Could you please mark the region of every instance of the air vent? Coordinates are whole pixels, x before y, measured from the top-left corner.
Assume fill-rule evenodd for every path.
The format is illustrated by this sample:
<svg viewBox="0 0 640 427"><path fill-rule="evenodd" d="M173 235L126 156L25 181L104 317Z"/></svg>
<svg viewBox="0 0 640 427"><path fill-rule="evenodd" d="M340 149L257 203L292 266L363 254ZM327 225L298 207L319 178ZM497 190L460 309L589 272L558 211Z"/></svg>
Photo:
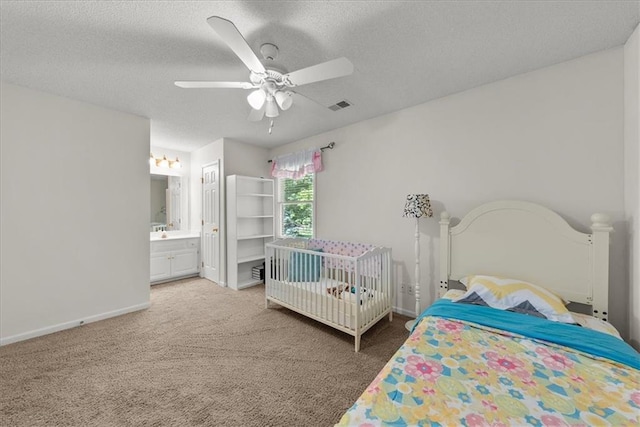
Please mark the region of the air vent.
<svg viewBox="0 0 640 427"><path fill-rule="evenodd" d="M337 102L337 103L330 106L328 108L333 111L337 111L348 107L352 105L352 103L346 100L344 100Z"/></svg>

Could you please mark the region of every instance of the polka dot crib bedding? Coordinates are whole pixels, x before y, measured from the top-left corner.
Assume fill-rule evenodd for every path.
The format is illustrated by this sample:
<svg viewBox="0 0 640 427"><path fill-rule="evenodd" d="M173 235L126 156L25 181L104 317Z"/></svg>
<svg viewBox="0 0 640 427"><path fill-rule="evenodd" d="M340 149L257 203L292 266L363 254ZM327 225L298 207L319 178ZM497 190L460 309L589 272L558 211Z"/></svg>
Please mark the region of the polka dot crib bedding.
<svg viewBox="0 0 640 427"><path fill-rule="evenodd" d="M265 288L267 304L273 302L303 314L355 336L355 349L359 352L360 338L363 333L386 315L392 318L391 309L393 294L391 284L391 249L366 244L315 239L282 239L266 245L266 273Z"/></svg>
<svg viewBox="0 0 640 427"><path fill-rule="evenodd" d="M406 426L594 426L598 425L638 426L640 414L639 355L619 338L575 325L561 325L578 330L575 341L606 340L614 350L589 352L554 343L555 337L550 334L545 340L456 318L456 314L444 315L440 314L423 316L405 343L389 361L353 406L342 417L338 426L369 426L383 425ZM526 314L508 313L516 324ZM484 313L494 308L471 306L468 310L484 309ZM557 323L540 318L540 322ZM626 353L626 359L618 353Z"/></svg>

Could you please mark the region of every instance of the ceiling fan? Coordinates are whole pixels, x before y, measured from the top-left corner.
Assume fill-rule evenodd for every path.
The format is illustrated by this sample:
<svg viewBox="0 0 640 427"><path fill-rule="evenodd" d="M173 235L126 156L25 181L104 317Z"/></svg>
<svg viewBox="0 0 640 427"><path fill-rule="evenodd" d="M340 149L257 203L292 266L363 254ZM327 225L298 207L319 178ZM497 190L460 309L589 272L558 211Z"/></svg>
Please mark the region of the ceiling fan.
<svg viewBox="0 0 640 427"><path fill-rule="evenodd" d="M290 89L302 85L349 75L353 73L353 65L348 59L343 57L305 68L286 74L275 68L266 68L253 51L235 25L230 21L217 16L212 16L206 20L214 30L249 69L249 82L201 81L175 81L175 85L182 88L235 88L252 90L247 99L252 109L248 120L259 121L266 115L269 119L279 116L279 109L284 111L290 109L296 97L296 102L306 100L314 102ZM273 60L277 56L278 48L274 44L266 43L261 46L260 52L265 60Z"/></svg>

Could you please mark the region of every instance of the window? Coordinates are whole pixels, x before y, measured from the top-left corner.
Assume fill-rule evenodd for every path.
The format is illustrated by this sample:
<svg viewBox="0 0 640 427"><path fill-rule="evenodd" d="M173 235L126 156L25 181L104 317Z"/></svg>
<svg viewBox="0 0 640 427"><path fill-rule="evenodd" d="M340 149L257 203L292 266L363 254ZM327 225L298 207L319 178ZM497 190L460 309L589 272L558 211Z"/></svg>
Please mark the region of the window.
<svg viewBox="0 0 640 427"><path fill-rule="evenodd" d="M278 187L279 229L279 235L282 237L289 237L312 238L314 235L314 195L315 191L314 178L314 174L309 174L302 178L297 180L286 178L278 178Z"/></svg>

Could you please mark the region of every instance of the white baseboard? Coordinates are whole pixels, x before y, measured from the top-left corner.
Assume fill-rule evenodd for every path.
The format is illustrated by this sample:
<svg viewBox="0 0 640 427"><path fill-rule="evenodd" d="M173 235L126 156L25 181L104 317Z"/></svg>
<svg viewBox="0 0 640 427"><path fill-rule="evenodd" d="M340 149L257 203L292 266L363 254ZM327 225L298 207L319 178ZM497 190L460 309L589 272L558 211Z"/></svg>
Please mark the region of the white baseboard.
<svg viewBox="0 0 640 427"><path fill-rule="evenodd" d="M68 329L110 318L137 311L146 309L150 307L150 302L144 303L116 310L95 315L85 318L67 322L11 336L3 338L0 338L0 346L1 346L41 336Z"/></svg>
<svg viewBox="0 0 640 427"><path fill-rule="evenodd" d="M405 308L395 307L394 305L393 310L394 312L399 314L413 318L416 318L415 311L409 310L403 309Z"/></svg>
<svg viewBox="0 0 640 427"><path fill-rule="evenodd" d="M213 283L215 283L221 287L227 287L226 282L222 281L220 281L216 282L212 280L205 277L204 276L202 270L199 275L199 277L210 281Z"/></svg>
<svg viewBox="0 0 640 427"><path fill-rule="evenodd" d="M167 279L163 279L158 281L152 282L149 284L152 286L166 283L180 280L192 277L203 277L196 273L186 274L188 275L179 276L175 276Z"/></svg>

